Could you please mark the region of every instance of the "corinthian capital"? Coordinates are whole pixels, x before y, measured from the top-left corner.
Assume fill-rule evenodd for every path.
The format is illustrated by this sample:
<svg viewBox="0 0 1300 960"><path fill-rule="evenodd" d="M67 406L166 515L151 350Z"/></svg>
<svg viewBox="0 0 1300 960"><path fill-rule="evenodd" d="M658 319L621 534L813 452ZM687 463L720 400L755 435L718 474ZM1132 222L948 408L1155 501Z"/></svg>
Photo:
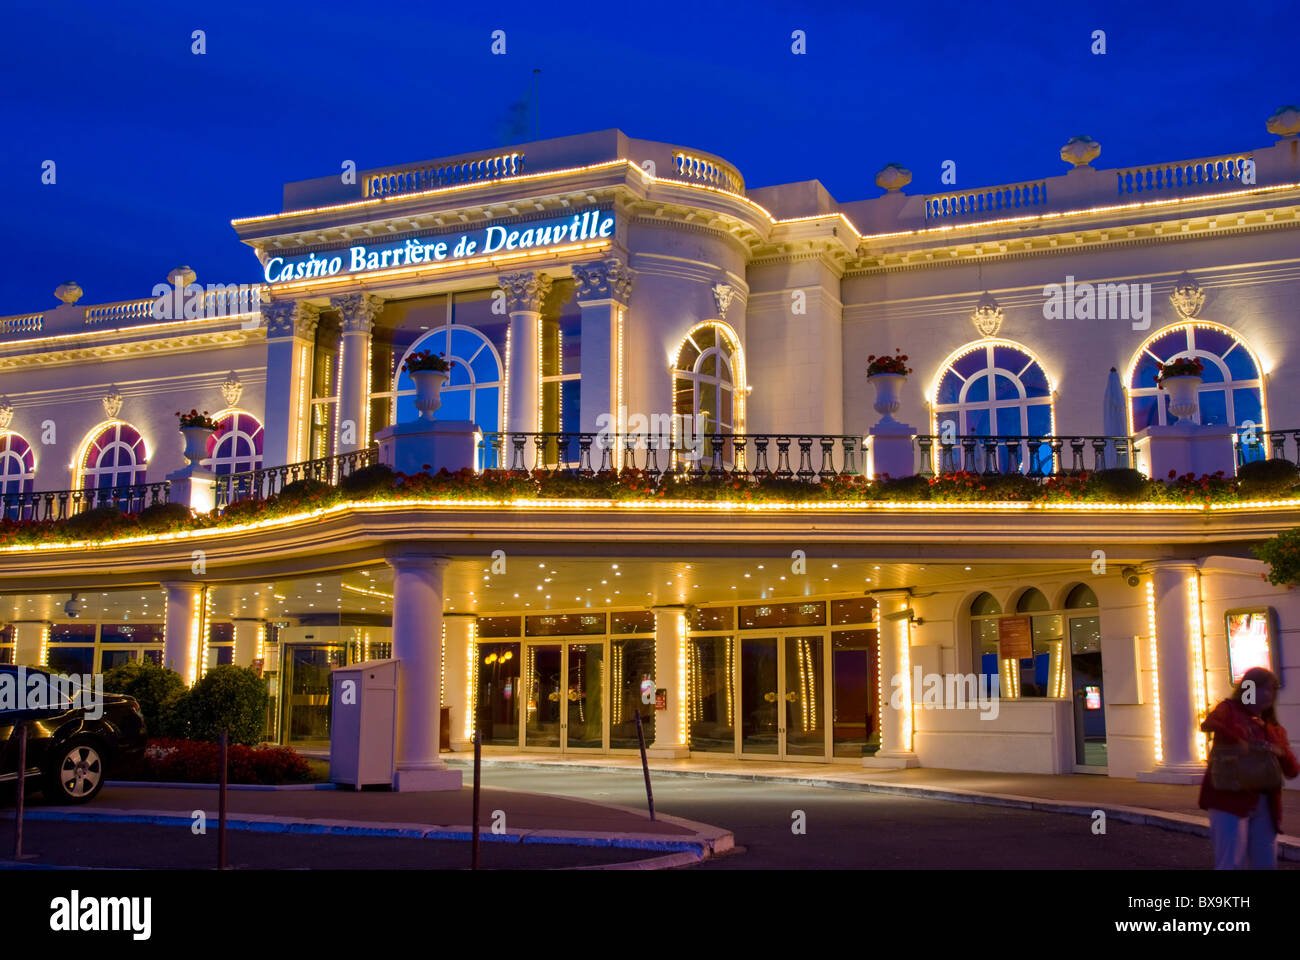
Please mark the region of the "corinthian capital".
<svg viewBox="0 0 1300 960"><path fill-rule="evenodd" d="M319 318L319 309L313 305L302 301L283 300L260 303L260 308L266 327L268 337L291 337L309 338L314 334Z"/></svg>
<svg viewBox="0 0 1300 960"><path fill-rule="evenodd" d="M633 275L620 258L610 257L603 260L573 265L573 272L576 282L576 298L578 302L598 300L613 300L626 305L630 297Z"/></svg>
<svg viewBox="0 0 1300 960"><path fill-rule="evenodd" d="M357 332L368 334L371 330L376 317L383 307L384 299L367 293L350 293L329 298L331 306L341 315L341 330L344 334Z"/></svg>
<svg viewBox="0 0 1300 960"><path fill-rule="evenodd" d="M499 284L506 294L508 312L512 314L518 312L540 312L543 301L551 289L552 279L544 274L529 272L510 273L499 276Z"/></svg>

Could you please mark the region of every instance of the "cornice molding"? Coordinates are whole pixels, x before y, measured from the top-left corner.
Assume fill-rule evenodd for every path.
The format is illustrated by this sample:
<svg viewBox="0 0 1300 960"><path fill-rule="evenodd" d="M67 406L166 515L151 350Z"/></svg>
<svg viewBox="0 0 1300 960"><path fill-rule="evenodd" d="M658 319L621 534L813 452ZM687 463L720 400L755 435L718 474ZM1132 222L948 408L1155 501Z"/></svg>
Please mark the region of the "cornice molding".
<svg viewBox="0 0 1300 960"><path fill-rule="evenodd" d="M86 347L0 357L0 371L15 370L38 365L44 366L121 359L230 346L241 346L264 339L264 332L260 327L249 330L238 329L147 340L130 341Z"/></svg>

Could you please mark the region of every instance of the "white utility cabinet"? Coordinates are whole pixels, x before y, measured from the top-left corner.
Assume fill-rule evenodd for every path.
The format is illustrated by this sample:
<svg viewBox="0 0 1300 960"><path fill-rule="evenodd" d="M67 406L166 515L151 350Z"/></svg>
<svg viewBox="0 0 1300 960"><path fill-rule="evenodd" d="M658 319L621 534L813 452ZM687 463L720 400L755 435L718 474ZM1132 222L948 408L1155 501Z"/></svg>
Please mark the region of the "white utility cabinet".
<svg viewBox="0 0 1300 960"><path fill-rule="evenodd" d="M397 712L398 659L386 659L361 662L334 669L331 674L331 693L330 778L332 782L360 787L372 784L393 785L395 770L395 740Z"/></svg>

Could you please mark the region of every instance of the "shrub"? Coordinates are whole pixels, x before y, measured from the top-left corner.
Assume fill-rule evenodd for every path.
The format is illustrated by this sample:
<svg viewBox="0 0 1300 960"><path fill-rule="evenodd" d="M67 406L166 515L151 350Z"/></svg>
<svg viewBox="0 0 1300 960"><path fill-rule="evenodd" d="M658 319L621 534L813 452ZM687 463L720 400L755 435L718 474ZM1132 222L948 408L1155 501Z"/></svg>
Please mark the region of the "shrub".
<svg viewBox="0 0 1300 960"><path fill-rule="evenodd" d="M169 738L151 738L142 757L126 775L140 779L167 782L219 783L219 743ZM232 743L228 751L228 782L233 783L269 785L308 782L311 778L311 768L303 757L289 747L269 746L251 747Z"/></svg>
<svg viewBox="0 0 1300 960"><path fill-rule="evenodd" d="M1292 491L1300 477L1300 472L1295 463L1284 459L1270 459L1250 462L1239 467L1237 471L1238 489L1244 496L1278 496Z"/></svg>
<svg viewBox="0 0 1300 960"><path fill-rule="evenodd" d="M351 497L365 497L381 490L391 489L395 485L397 474L385 464L374 464L356 470L341 479L338 486L340 491Z"/></svg>
<svg viewBox="0 0 1300 960"><path fill-rule="evenodd" d="M115 506L101 506L83 512L64 521L64 530L71 538L101 538L111 536L132 525L132 519Z"/></svg>
<svg viewBox="0 0 1300 960"><path fill-rule="evenodd" d="M222 729L228 729L231 743L256 744L264 739L268 696L265 683L253 670L233 665L223 665L212 668L176 702L174 718L163 717L168 732L183 733L191 740L217 741Z"/></svg>
<svg viewBox="0 0 1300 960"><path fill-rule="evenodd" d="M1087 483L1088 492L1096 495L1100 500L1114 502L1127 502L1143 499L1149 488L1149 480L1144 474L1132 468L1111 468L1093 472L1089 477Z"/></svg>
<svg viewBox="0 0 1300 960"><path fill-rule="evenodd" d="M1284 585L1300 584L1300 527L1280 532L1277 536L1254 547L1254 552L1257 558L1269 564L1271 568L1268 577L1269 582L1279 586Z"/></svg>
<svg viewBox="0 0 1300 960"><path fill-rule="evenodd" d="M902 501L929 500L931 496L931 478L919 475L915 475L906 477L883 479L878 484L880 499L890 501Z"/></svg>
<svg viewBox="0 0 1300 960"><path fill-rule="evenodd" d="M283 506L298 506L322 500L335 491L330 485L321 481L308 478L292 482L281 490L276 498L276 502Z"/></svg>
<svg viewBox="0 0 1300 960"><path fill-rule="evenodd" d="M105 691L131 696L139 702L147 730L151 734L166 733L166 724L177 700L185 693L184 681L178 673L155 663L150 659L146 658L139 661L130 661L111 668L104 675Z"/></svg>
<svg viewBox="0 0 1300 960"><path fill-rule="evenodd" d="M182 503L167 503L156 503L144 509L138 517L141 527L150 531L167 531L179 529L187 525L191 518L191 510Z"/></svg>

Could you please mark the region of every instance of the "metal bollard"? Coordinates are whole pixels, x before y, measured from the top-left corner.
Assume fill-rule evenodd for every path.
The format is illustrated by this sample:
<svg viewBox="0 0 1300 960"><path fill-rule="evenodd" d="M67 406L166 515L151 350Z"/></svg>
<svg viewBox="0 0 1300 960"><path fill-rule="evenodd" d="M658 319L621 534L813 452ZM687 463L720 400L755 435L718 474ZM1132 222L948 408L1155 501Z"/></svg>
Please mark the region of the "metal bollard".
<svg viewBox="0 0 1300 960"><path fill-rule="evenodd" d="M638 708L635 712L636 723L640 753L646 788L650 820L655 822L654 804L647 758L642 719Z"/></svg>
<svg viewBox="0 0 1300 960"><path fill-rule="evenodd" d="M218 869L223 870L227 868L227 855L226 836L228 771L228 731L223 729L219 741L220 745L219 762L220 766L219 783L218 840Z"/></svg>

